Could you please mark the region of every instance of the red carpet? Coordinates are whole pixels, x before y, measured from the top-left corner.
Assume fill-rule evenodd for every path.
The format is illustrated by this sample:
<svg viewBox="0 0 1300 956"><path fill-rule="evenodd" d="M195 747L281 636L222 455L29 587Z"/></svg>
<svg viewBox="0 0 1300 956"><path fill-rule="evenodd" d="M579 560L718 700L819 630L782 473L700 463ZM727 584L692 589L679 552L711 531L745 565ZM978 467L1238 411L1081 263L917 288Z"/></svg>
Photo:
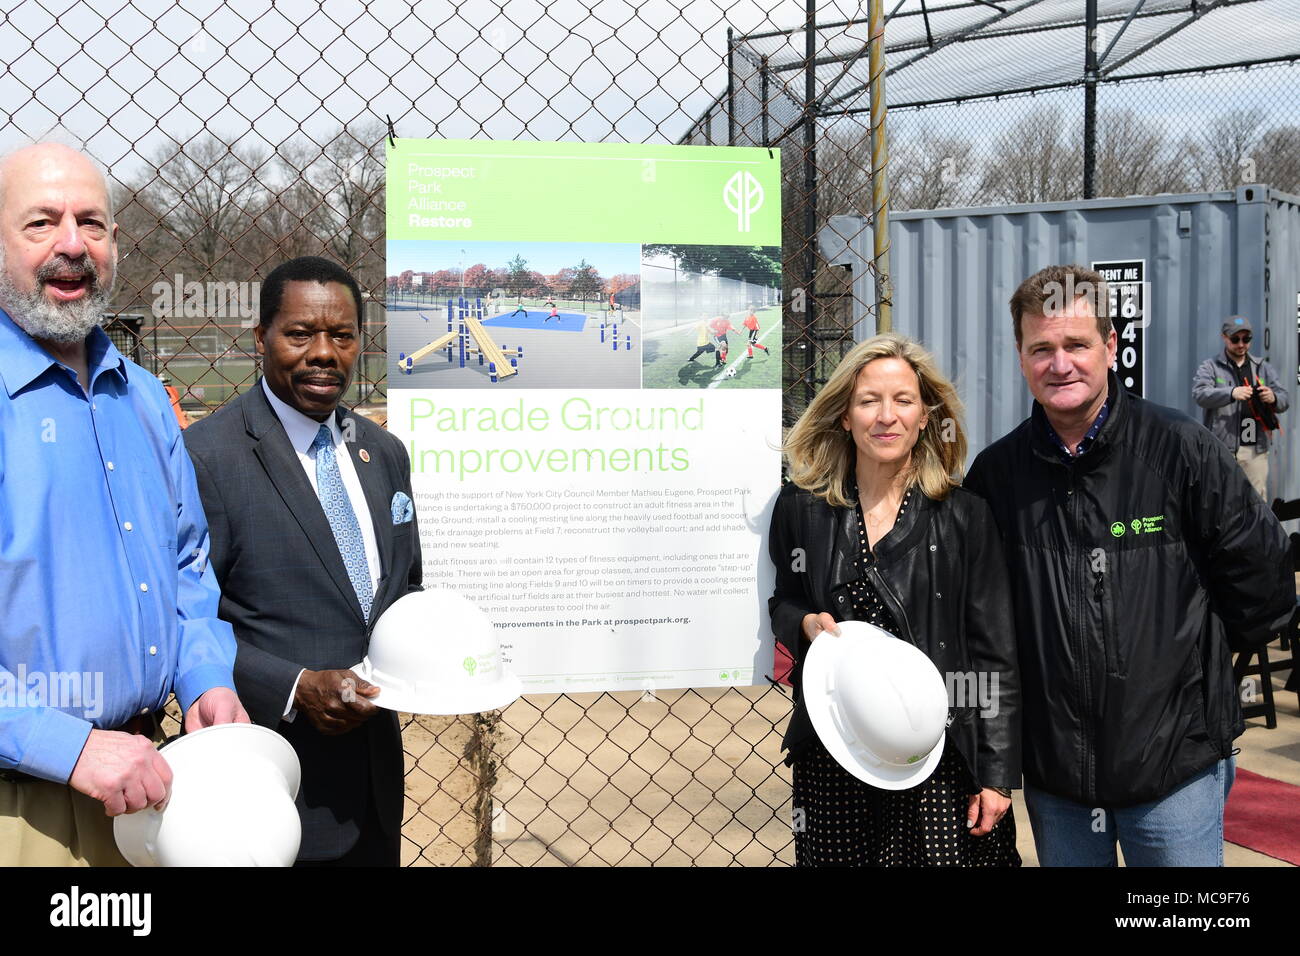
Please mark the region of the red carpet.
<svg viewBox="0 0 1300 956"><path fill-rule="evenodd" d="M1225 840L1295 865L1300 865L1300 787L1286 783L1238 768L1225 811Z"/></svg>
<svg viewBox="0 0 1300 956"><path fill-rule="evenodd" d="M786 686L792 686L789 677L791 671L793 667L793 661L789 653L784 646L778 643L774 643L774 661L773 678Z"/></svg>

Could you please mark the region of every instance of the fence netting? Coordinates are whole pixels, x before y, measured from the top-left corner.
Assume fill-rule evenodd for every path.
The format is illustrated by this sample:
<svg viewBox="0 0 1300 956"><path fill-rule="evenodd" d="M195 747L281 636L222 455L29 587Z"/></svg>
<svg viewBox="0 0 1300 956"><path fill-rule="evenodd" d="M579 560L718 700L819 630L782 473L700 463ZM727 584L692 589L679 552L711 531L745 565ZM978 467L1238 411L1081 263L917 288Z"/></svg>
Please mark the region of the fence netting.
<svg viewBox="0 0 1300 956"><path fill-rule="evenodd" d="M165 5L142 1L19 0L0 15L0 147L60 130L105 164L114 185L121 260L110 330L124 351L175 386L189 415L204 416L256 382L256 282L287 257L319 253L347 265L365 291L364 351L347 402L379 421L386 419L385 141L388 136L768 146L782 151L784 419L790 425L854 340L874 328L875 302L854 301L850 276L822 260L816 236L831 216L854 215L871 229L872 157L867 19L859 7L766 0L760 3L477 0L462 4L350 0L321 5L222 0ZM1082 3L1053 0L935 5L906 0L885 19L888 201L894 210L1080 199L1088 163L1097 196L1217 190L1252 181L1300 192L1300 0L1102 0L1092 45L1101 62L1088 80ZM789 770L781 764L780 741L791 707L787 689L767 684L750 688L528 696L499 713L453 718L403 717L407 762L403 862L420 865L792 864ZM718 276L700 275L691 308L756 297Z"/></svg>

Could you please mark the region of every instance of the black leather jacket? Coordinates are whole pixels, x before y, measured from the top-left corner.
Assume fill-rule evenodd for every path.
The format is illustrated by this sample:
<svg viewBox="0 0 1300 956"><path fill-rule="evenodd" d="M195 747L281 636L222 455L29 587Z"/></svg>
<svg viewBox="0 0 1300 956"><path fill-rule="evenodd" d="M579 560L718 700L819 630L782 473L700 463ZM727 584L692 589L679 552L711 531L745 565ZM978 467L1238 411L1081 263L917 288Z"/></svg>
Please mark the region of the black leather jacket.
<svg viewBox="0 0 1300 956"><path fill-rule="evenodd" d="M891 532L876 545L872 582L904 633L896 635L913 643L929 656L949 685L950 719L947 734L965 760L973 778L980 786L1014 788L1020 785L1020 685L1007 575L1000 540L986 503L958 487L942 502L929 498L916 489L916 507L906 509ZM829 612L837 620L854 618L847 586L857 579L854 550L859 547L854 508L836 508L791 483L777 497L768 548L776 569L776 591L768 603L774 634L796 661L791 677L795 690L795 706L784 741L785 748L795 748L815 735L801 694L803 660L809 646L800 626L807 613Z"/></svg>
<svg viewBox="0 0 1300 956"><path fill-rule="evenodd" d="M1031 417L977 456L965 485L989 500L1010 564L1024 690L1025 780L1036 787L1089 806L1123 806L1153 801L1231 752L1232 740L1244 730L1229 649L1264 643L1285 624L1296 606L1287 536L1220 441L1186 415L1125 393L1110 374L1110 413L1089 451L1067 462L1049 441L1043 409L1035 402Z"/></svg>

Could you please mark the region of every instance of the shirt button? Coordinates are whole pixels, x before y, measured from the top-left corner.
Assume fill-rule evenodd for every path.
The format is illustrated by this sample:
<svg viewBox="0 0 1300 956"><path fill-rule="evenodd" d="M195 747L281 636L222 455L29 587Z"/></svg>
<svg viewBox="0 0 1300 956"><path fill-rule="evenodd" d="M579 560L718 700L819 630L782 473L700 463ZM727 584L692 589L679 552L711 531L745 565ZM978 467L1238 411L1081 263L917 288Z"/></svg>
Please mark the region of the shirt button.
<svg viewBox="0 0 1300 956"><path fill-rule="evenodd" d="M140 589L143 593L148 591L148 587L147 583L142 582L140 585Z"/></svg>
<svg viewBox="0 0 1300 956"><path fill-rule="evenodd" d="M149 646L149 654L152 656L156 656L157 652L157 646Z"/></svg>
<svg viewBox="0 0 1300 956"><path fill-rule="evenodd" d="M933 544L932 543L929 547L929 551L933 552L937 550L937 546Z"/></svg>
<svg viewBox="0 0 1300 956"><path fill-rule="evenodd" d="M123 526L125 530L129 532L133 530L133 526L130 521L126 521Z"/></svg>
<svg viewBox="0 0 1300 956"><path fill-rule="evenodd" d="M92 410L97 410L97 405L93 403L92 404Z"/></svg>
<svg viewBox="0 0 1300 956"><path fill-rule="evenodd" d="M140 710L140 715L144 715L149 713L149 707L145 707Z"/></svg>
<svg viewBox="0 0 1300 956"><path fill-rule="evenodd" d="M106 466L109 471L113 471L115 467L113 461L106 462Z"/></svg>

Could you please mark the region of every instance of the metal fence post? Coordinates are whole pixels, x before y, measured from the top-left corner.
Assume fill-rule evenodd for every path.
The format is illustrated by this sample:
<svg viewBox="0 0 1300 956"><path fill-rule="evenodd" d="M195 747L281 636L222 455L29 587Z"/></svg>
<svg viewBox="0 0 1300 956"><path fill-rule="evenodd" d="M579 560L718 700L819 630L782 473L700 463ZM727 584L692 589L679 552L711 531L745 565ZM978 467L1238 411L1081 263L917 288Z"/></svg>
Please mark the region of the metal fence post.
<svg viewBox="0 0 1300 956"><path fill-rule="evenodd" d="M804 216L805 265L806 271L804 338L816 328L816 282L817 252L816 248L817 214L816 121L817 106L815 86L816 72L816 0L806 0L805 52L805 129L803 162L804 170L803 194L805 207ZM813 399L815 370L818 359L814 346L808 349L804 374L805 403Z"/></svg>
<svg viewBox="0 0 1300 956"><path fill-rule="evenodd" d="M474 729L466 754L476 778L473 813L475 821L475 839L472 865L476 867L488 867L492 866L494 813L493 790L497 781L497 769L499 765L496 752L496 746L499 740L500 712L476 713Z"/></svg>
<svg viewBox="0 0 1300 956"><path fill-rule="evenodd" d="M1096 41L1098 12L1097 0L1087 0L1085 35L1086 40L1084 90L1084 153L1083 198L1088 199L1095 198L1096 136L1097 89L1098 71Z"/></svg>
<svg viewBox="0 0 1300 956"><path fill-rule="evenodd" d="M736 101L735 78L735 45L732 27L727 27L727 70L728 74L727 89L727 106L728 146L736 146L735 113Z"/></svg>
<svg viewBox="0 0 1300 956"><path fill-rule="evenodd" d="M881 0L869 0L869 51L871 170L873 240L873 258L876 275L877 332L886 332L892 330L892 290L889 275L890 267L889 258L888 213L889 205L888 150L886 127L884 20Z"/></svg>

